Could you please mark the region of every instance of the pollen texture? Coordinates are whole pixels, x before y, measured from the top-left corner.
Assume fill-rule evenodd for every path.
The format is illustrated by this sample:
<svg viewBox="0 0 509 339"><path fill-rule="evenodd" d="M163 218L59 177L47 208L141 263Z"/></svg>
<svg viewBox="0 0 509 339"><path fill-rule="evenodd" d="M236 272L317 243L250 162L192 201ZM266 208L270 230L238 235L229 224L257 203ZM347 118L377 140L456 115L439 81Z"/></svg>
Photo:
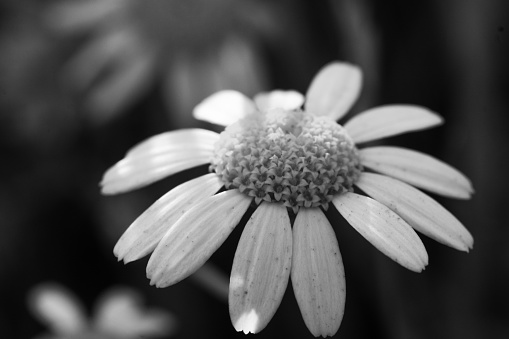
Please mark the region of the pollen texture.
<svg viewBox="0 0 509 339"><path fill-rule="evenodd" d="M277 109L266 112L256 112L227 127L216 144L210 169L218 174L225 184L225 189L236 189L254 198L257 205L262 201L283 203L297 212L300 207L316 207L321 206L326 209L333 196L350 190L362 171L357 149L344 128L328 118L315 116L302 111L290 111Z"/></svg>

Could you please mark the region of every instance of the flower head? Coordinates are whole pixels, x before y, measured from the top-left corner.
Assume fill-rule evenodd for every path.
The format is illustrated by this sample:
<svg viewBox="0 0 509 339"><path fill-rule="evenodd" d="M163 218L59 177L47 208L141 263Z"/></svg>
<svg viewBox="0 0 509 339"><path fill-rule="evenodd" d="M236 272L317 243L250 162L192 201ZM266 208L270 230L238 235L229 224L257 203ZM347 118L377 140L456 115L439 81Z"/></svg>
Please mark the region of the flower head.
<svg viewBox="0 0 509 339"><path fill-rule="evenodd" d="M159 199L131 225L115 246L114 253L126 263L153 252L147 266L147 275L156 286L165 287L180 281L198 269L225 240L252 204L256 207L244 229L236 252L230 278L229 307L233 325L239 331L256 333L266 326L278 308L290 277L304 321L313 335L331 336L338 330L344 313L345 293L345 276L339 246L331 225L323 211L333 205L350 225L384 254L410 270L420 272L428 263L427 252L414 229L457 250L468 251L473 245L473 237L456 218L434 200L416 187L438 194L461 199L469 198L473 191L468 179L452 167L430 156L404 148L382 146L359 148L362 143L442 124L442 118L424 108L410 105L393 105L374 108L358 114L342 126L335 122L346 114L359 95L361 84L361 71L350 64L335 62L324 67L313 80L305 97L294 91L277 91L259 94L252 100L235 91L221 91L204 100L194 111L195 117L228 127L220 134L199 129L174 131L155 136L132 148L123 159L107 171L102 181L103 193L113 194L140 187L187 168L209 163L212 172L178 186ZM369 196L354 192L357 187ZM224 185L225 191L217 193Z"/></svg>

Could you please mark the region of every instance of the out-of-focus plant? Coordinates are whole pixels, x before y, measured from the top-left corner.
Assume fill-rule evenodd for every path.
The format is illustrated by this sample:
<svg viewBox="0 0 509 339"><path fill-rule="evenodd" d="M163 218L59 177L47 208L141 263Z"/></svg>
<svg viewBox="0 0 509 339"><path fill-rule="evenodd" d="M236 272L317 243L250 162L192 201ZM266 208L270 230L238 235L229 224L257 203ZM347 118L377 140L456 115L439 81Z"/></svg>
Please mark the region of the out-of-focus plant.
<svg viewBox="0 0 509 339"><path fill-rule="evenodd" d="M172 117L184 125L192 119L188 113L203 97L223 88L237 88L248 94L254 94L265 87L267 73L256 38L270 27L275 18L270 3L261 2L226 0L181 0L175 1L147 0L88 0L58 2L46 11L45 21L56 33L76 39L88 37L64 68L62 77L77 93L84 93L84 104L88 108L92 121L103 122L122 112L146 94L156 80L161 82L163 97L171 110Z"/></svg>
<svg viewBox="0 0 509 339"><path fill-rule="evenodd" d="M177 322L173 315L164 310L141 307L141 296L134 290L122 287L113 288L108 291L96 302L92 317L87 317L84 305L78 299L74 294L58 283L44 283L37 286L29 293L28 301L31 312L39 321L47 326L50 333L36 338L41 339L82 339L86 338L107 339L123 339L136 338L140 336L149 337L167 337L173 334L177 327Z"/></svg>

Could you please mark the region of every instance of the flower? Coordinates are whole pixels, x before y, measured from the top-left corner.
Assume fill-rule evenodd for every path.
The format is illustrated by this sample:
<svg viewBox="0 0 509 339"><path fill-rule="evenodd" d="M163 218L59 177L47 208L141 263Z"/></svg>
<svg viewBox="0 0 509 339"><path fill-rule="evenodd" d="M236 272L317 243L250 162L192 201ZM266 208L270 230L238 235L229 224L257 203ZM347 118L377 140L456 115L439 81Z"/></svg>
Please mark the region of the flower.
<svg viewBox="0 0 509 339"><path fill-rule="evenodd" d="M164 311L156 309L145 310L140 306L141 298L135 291L127 288L112 288L97 301L93 318L88 320L85 315L84 307L74 295L64 287L56 283L44 283L37 286L30 292L28 300L32 313L51 330L52 335L40 338L61 338L70 339L89 338L120 339L137 338L141 335L152 337L166 336L172 334L176 327L176 321L172 315Z"/></svg>
<svg viewBox="0 0 509 339"><path fill-rule="evenodd" d="M265 66L255 40L256 36L262 35L276 18L270 8L274 5L232 0L205 1L201 0L170 1L160 0L83 0L79 1L58 1L45 11L45 21L55 32L72 37L90 37L80 47L63 69L62 76L68 85L77 92L84 94L84 103L90 118L97 122L104 122L123 112L143 97L152 87L154 83L159 83L165 101L180 124L189 123L190 117L180 113L189 111L204 96L229 86L238 86L248 92L257 93L265 84Z"/></svg>
<svg viewBox="0 0 509 339"><path fill-rule="evenodd" d="M347 63L334 62L324 67L314 78L305 97L294 91L275 91L257 95L253 101L236 91L220 91L205 100L194 109L195 117L228 127L220 134L200 129L178 130L157 135L132 148L125 157L106 172L102 182L102 193L115 194L146 185L174 173L199 165L210 163L211 172L174 188L158 200L127 229L114 248L115 255L126 263L140 258L153 251L147 266L147 275L157 287L166 287L184 279L200 267L225 240L252 204L256 207L242 233L235 255L230 279L229 306L232 323L238 331L257 332L266 327L279 305L290 277L298 304L307 327L313 335L332 336L339 328L344 311L345 293L344 270L337 240L331 225L323 211L333 205L350 225L384 254L410 270L420 272L428 263L427 252L414 229L442 243L462 251L468 251L473 245L473 237L454 216L430 197L413 186L446 196L463 199L469 198L473 192L472 185L464 175L448 165L430 156L411 150L397 147L375 146L358 149L359 144L402 133L431 127L442 123L442 118L424 108L410 105L393 105L377 107L358 114L342 126L334 122L343 117L358 97L362 78L360 69ZM353 192L356 186L368 196ZM217 193L224 185L225 191Z"/></svg>

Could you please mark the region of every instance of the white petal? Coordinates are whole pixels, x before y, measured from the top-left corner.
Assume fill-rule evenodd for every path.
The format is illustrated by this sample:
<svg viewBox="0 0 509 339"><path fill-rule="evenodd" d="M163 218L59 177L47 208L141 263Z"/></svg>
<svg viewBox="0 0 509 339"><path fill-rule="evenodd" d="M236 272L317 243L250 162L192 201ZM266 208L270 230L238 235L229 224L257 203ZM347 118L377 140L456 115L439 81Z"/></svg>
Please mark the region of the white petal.
<svg viewBox="0 0 509 339"><path fill-rule="evenodd" d="M167 287L180 281L193 273L204 264L226 239L239 222L249 206L252 199L236 190L230 190L204 199L193 207L182 216L165 235L154 251L147 265L147 277L158 287Z"/></svg>
<svg viewBox="0 0 509 339"><path fill-rule="evenodd" d="M362 82L362 75L361 70L357 67L347 63L334 62L323 67L314 78L306 94L306 99L305 110L309 113L321 116L328 116L333 119L337 120L344 116L356 101L360 93Z"/></svg>
<svg viewBox="0 0 509 339"><path fill-rule="evenodd" d="M275 91L260 93L254 97L254 101L257 107L261 110L267 110L277 108L281 108L287 110L294 110L299 108L303 105L304 101L304 96L300 93L296 91L289 91L275 90Z"/></svg>
<svg viewBox="0 0 509 339"><path fill-rule="evenodd" d="M175 173L210 162L211 152L202 151L191 153L186 149L168 154L150 157L125 158L107 171L101 184L103 186L102 191L103 194L115 194L124 192L148 185L163 178Z"/></svg>
<svg viewBox="0 0 509 339"><path fill-rule="evenodd" d="M211 95L195 107L193 111L193 116L197 119L223 126L227 126L237 121L241 118L255 111L256 109L254 102L243 94L239 92L231 90L223 90Z"/></svg>
<svg viewBox="0 0 509 339"><path fill-rule="evenodd" d="M292 235L290 219L286 207L280 204L270 203L262 203L252 215L243 232L236 251L230 279L229 306L231 321L236 330L246 333L258 333L269 323L279 306L285 292L288 282L290 273L292 252Z"/></svg>
<svg viewBox="0 0 509 339"><path fill-rule="evenodd" d="M137 188L145 186L172 174L200 165L209 163L213 150L213 145L210 144L210 134L198 129L189 129L189 130L173 132L151 138L136 147L127 153L126 157L105 172L101 185L103 194L114 194L128 191Z"/></svg>
<svg viewBox="0 0 509 339"><path fill-rule="evenodd" d="M29 295L29 305L33 314L55 334L64 336L82 333L88 326L84 308L83 306L72 293L60 285L52 283L46 283L38 286L31 291Z"/></svg>
<svg viewBox="0 0 509 339"><path fill-rule="evenodd" d="M140 336L167 336L176 329L176 320L170 313L157 309L143 309L141 297L133 290L121 288L117 288L109 291L100 299L95 309L93 323L95 329L102 333L121 338L132 338Z"/></svg>
<svg viewBox="0 0 509 339"><path fill-rule="evenodd" d="M152 252L164 235L183 214L199 201L216 193L223 184L219 178L215 173L211 173L186 182L180 185L171 190L159 199L134 221L121 237L118 241L114 249L114 253L120 261L123 259L125 263L137 260Z"/></svg>
<svg viewBox="0 0 509 339"><path fill-rule="evenodd" d="M473 237L463 225L448 211L437 202L417 189L398 180L382 175L364 172L355 184L366 193L375 199L388 207L404 219L416 230L442 243L462 251L468 251L473 245Z"/></svg>
<svg viewBox="0 0 509 339"><path fill-rule="evenodd" d="M368 197L348 192L335 197L332 201L334 205L341 214L349 223L353 227L379 250L386 255L403 266L413 271L421 272L428 263L428 255L421 240L412 228L400 217L388 208L380 203Z"/></svg>
<svg viewBox="0 0 509 339"><path fill-rule="evenodd" d="M337 332L343 318L346 294L346 287L343 263L336 236L329 222L321 210L317 208L301 208L298 213L294 224L293 231L294 250L292 264L291 280L295 295L304 320L309 330L315 337L322 336L332 336Z"/></svg>
<svg viewBox="0 0 509 339"><path fill-rule="evenodd" d="M127 156L145 155L149 154L154 155L179 150L185 146L192 148L192 147L196 147L196 149L206 149L212 151L214 148L214 143L219 140L219 134L209 130L194 128L189 129L181 129L163 133L150 137L132 148L127 152Z"/></svg>
<svg viewBox="0 0 509 339"><path fill-rule="evenodd" d="M360 150L361 164L376 171L401 180L416 186L441 195L461 199L468 199L474 191L469 179L456 169L441 161L428 155L415 151L403 148L395 147L371 147Z"/></svg>
<svg viewBox="0 0 509 339"><path fill-rule="evenodd" d="M396 135L412 131L419 130L435 126L442 123L443 119L438 115L422 107L410 105L391 105L377 107L363 112L355 116L344 125L352 139L357 143L365 142Z"/></svg>

